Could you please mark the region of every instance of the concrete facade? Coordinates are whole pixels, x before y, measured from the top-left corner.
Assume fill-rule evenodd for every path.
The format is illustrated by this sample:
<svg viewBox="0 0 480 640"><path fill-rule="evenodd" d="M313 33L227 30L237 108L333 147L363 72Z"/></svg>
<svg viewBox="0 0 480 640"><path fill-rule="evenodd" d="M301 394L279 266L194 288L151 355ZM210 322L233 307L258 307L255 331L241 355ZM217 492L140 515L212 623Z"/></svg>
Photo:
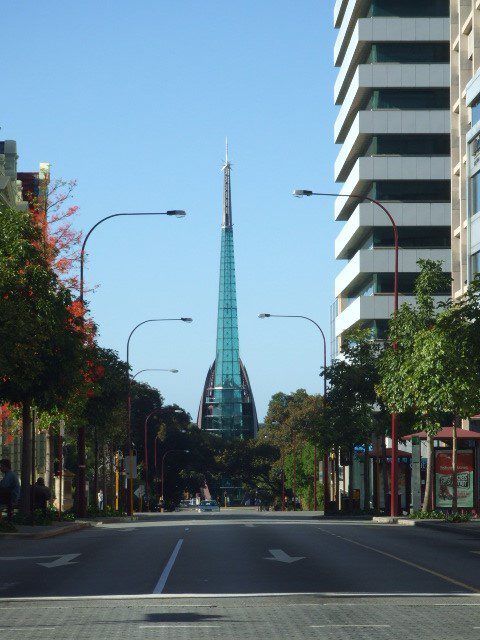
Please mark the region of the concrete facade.
<svg viewBox="0 0 480 640"><path fill-rule="evenodd" d="M343 333L354 326L369 327L375 337L382 338L393 309L393 234L389 220L377 206L347 196L352 193L376 198L386 205L396 220L400 237L399 290L403 300L412 300L415 275L418 271L417 259L424 258L441 260L447 273L451 270L450 179L451 175L449 94L450 78L449 51L449 0L424 0L420 3L409 0L336 0L334 7L334 23L338 31L334 52L334 63L339 68L333 96L339 109L334 128L335 143L341 145L335 165L335 181L341 184L334 206L335 220L344 222L335 244L335 258L348 261L336 278L332 344L333 356L338 353Z"/></svg>
<svg viewBox="0 0 480 640"><path fill-rule="evenodd" d="M452 254L453 294L454 298L460 297L474 274L480 270L480 208L478 203L480 160L480 116L478 106L480 99L480 0L450 0L451 22L451 111L452 131L451 135L452 155Z"/></svg>

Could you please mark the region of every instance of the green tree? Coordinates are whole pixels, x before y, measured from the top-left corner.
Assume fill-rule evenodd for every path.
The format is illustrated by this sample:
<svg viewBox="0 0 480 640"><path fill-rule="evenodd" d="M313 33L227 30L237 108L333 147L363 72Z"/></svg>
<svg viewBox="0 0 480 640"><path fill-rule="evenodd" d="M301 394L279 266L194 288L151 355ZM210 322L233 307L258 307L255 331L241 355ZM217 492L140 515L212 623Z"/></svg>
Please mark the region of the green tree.
<svg viewBox="0 0 480 640"><path fill-rule="evenodd" d="M449 288L450 276L442 271L441 261L419 260L420 272L415 285L416 305L402 304L395 318L391 319L389 325L389 339L380 359L379 367L380 379L377 389L381 397L390 410L394 412L413 415L413 429L427 432L428 454L426 487L423 506L424 511L430 509L433 462L433 440L435 435L447 419L444 402L440 402L438 392L445 382L435 369L435 355L431 350L435 340L438 336L436 328L440 312L451 307L451 301L444 303L435 298Z"/></svg>
<svg viewBox="0 0 480 640"><path fill-rule="evenodd" d="M0 213L0 398L10 403L22 405L23 448L22 453L22 491L21 506L24 513L29 511L29 491L31 472L31 405L46 409L63 406L69 394L79 382L84 353L80 323L72 310L72 300L69 291L62 285L49 265L47 258L42 249L42 230L32 222L31 212L20 212L1 205Z"/></svg>

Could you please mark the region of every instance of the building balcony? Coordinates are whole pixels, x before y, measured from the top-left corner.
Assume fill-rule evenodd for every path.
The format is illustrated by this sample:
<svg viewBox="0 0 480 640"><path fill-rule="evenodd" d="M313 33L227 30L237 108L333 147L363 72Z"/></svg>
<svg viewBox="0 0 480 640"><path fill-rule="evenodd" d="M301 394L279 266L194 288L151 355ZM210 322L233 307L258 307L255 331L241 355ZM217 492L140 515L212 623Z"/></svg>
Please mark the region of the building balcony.
<svg viewBox="0 0 480 640"><path fill-rule="evenodd" d="M335 199L334 210L336 220L347 220L358 201L354 198L344 197L353 193L361 194L368 189L368 185L375 181L445 181L450 179L450 157L446 156L435 157L423 156L374 156L358 158L349 175L339 192L342 196Z"/></svg>
<svg viewBox="0 0 480 640"><path fill-rule="evenodd" d="M347 135L351 125L357 113L362 107L372 90L385 88L406 89L446 88L450 87L449 64L411 64L376 63L372 64L362 64L357 67L353 75L341 107L336 119L334 127L335 143L343 143Z"/></svg>
<svg viewBox="0 0 480 640"><path fill-rule="evenodd" d="M357 66L365 60L367 51L372 43L393 43L410 42L414 43L433 42L449 42L449 18L391 18L376 17L359 19L355 26L347 49L344 56L334 87L335 104L339 104L343 101Z"/></svg>
<svg viewBox="0 0 480 640"><path fill-rule="evenodd" d="M335 337L339 336L359 323L363 323L374 320L387 320L392 317L394 310L394 299L393 294L378 294L370 296L359 296L336 317L335 322ZM406 303L414 306L416 302L415 296L399 296L399 305ZM435 297L436 302L445 301L447 298L443 296Z"/></svg>
<svg viewBox="0 0 480 640"><path fill-rule="evenodd" d="M353 30L358 19L365 15L371 0L349 0L346 2L338 2L338 13L336 13L337 5L335 7L334 14L334 18L339 28L336 40L334 46L334 63L336 67L341 65L350 41Z"/></svg>
<svg viewBox="0 0 480 640"><path fill-rule="evenodd" d="M368 203L358 204L349 219L345 224L335 241L335 259L347 259L351 253L371 231L373 227L392 228L391 224L388 218L382 210L374 204ZM451 205L447 203L389 203L388 208L398 227L451 227Z"/></svg>
<svg viewBox="0 0 480 640"><path fill-rule="evenodd" d="M336 0L334 7L334 27L339 28L341 24L346 8L348 4L349 0Z"/></svg>
<svg viewBox="0 0 480 640"><path fill-rule="evenodd" d="M347 136L340 150L335 163L335 182L341 182L345 181L355 162L362 152L369 139L374 135L385 135L402 134L409 135L422 134L450 134L450 113L446 110L414 110L410 111L390 110L370 110L358 112L354 120Z"/></svg>
<svg viewBox="0 0 480 640"><path fill-rule="evenodd" d="M346 296L348 292L356 289L368 274L383 273L394 273L395 261L395 252L393 248L377 248L373 249L360 249L340 272L335 279L335 297ZM417 263L420 259L440 260L443 264L443 269L446 273L451 271L451 249L399 249L399 273L420 273L420 268Z"/></svg>

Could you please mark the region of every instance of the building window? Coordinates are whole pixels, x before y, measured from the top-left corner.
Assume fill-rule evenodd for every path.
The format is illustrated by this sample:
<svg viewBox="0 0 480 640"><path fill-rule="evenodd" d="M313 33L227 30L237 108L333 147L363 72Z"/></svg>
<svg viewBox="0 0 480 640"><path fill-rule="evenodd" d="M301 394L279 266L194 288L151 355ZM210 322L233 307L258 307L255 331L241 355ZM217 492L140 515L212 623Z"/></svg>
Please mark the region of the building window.
<svg viewBox="0 0 480 640"><path fill-rule="evenodd" d="M372 0L367 11L367 17L449 17L449 0Z"/></svg>
<svg viewBox="0 0 480 640"><path fill-rule="evenodd" d="M372 137L368 146L363 155L367 156L386 155L417 156L450 156L450 136L442 134L418 135L406 135L380 135Z"/></svg>
<svg viewBox="0 0 480 640"><path fill-rule="evenodd" d="M474 276L480 273L480 252L477 252L471 256L471 266L472 276Z"/></svg>
<svg viewBox="0 0 480 640"><path fill-rule="evenodd" d="M446 180L414 181L409 181L401 180L395 181L376 181L372 183L368 196L379 200L405 202L451 202L450 181Z"/></svg>
<svg viewBox="0 0 480 640"><path fill-rule="evenodd" d="M430 43L396 42L394 43L384 43L372 44L366 63L420 63L424 64L441 63L448 64L450 60L449 43Z"/></svg>
<svg viewBox="0 0 480 640"><path fill-rule="evenodd" d="M480 121L480 98L477 98L475 102L471 105L472 115L472 127Z"/></svg>
<svg viewBox="0 0 480 640"><path fill-rule="evenodd" d="M470 214L472 216L480 212L480 172L478 172L470 179L471 191L471 200L472 206Z"/></svg>
<svg viewBox="0 0 480 640"><path fill-rule="evenodd" d="M368 110L373 109L427 110L448 110L450 102L450 93L448 88L440 88L436 89L385 89L373 90L367 99L363 108Z"/></svg>

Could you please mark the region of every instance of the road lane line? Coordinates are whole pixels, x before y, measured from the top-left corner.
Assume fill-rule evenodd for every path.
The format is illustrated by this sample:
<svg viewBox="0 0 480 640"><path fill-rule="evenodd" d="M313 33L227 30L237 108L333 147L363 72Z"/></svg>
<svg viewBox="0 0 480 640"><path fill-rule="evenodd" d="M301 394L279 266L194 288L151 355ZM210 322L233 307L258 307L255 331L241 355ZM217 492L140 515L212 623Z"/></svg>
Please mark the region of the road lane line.
<svg viewBox="0 0 480 640"><path fill-rule="evenodd" d="M162 593L174 564L180 549L183 543L183 538L178 540L178 541L163 571L153 591L153 594L160 594Z"/></svg>
<svg viewBox="0 0 480 640"><path fill-rule="evenodd" d="M390 625L382 624L327 624L323 625L310 625L310 628L390 628Z"/></svg>
<svg viewBox="0 0 480 640"><path fill-rule="evenodd" d="M197 628L216 628L221 625L215 624L217 625L206 625L186 624L182 625L178 624L172 624L168 625L140 625L138 629L162 629L164 628L169 629L186 628L184 629Z"/></svg>
<svg viewBox="0 0 480 640"><path fill-rule="evenodd" d="M480 593L480 590L472 586L457 580L431 569L399 557L395 555L345 537L332 533L321 528L318 529L326 534L366 549L395 560L439 578L445 581L468 590L476 594Z"/></svg>

